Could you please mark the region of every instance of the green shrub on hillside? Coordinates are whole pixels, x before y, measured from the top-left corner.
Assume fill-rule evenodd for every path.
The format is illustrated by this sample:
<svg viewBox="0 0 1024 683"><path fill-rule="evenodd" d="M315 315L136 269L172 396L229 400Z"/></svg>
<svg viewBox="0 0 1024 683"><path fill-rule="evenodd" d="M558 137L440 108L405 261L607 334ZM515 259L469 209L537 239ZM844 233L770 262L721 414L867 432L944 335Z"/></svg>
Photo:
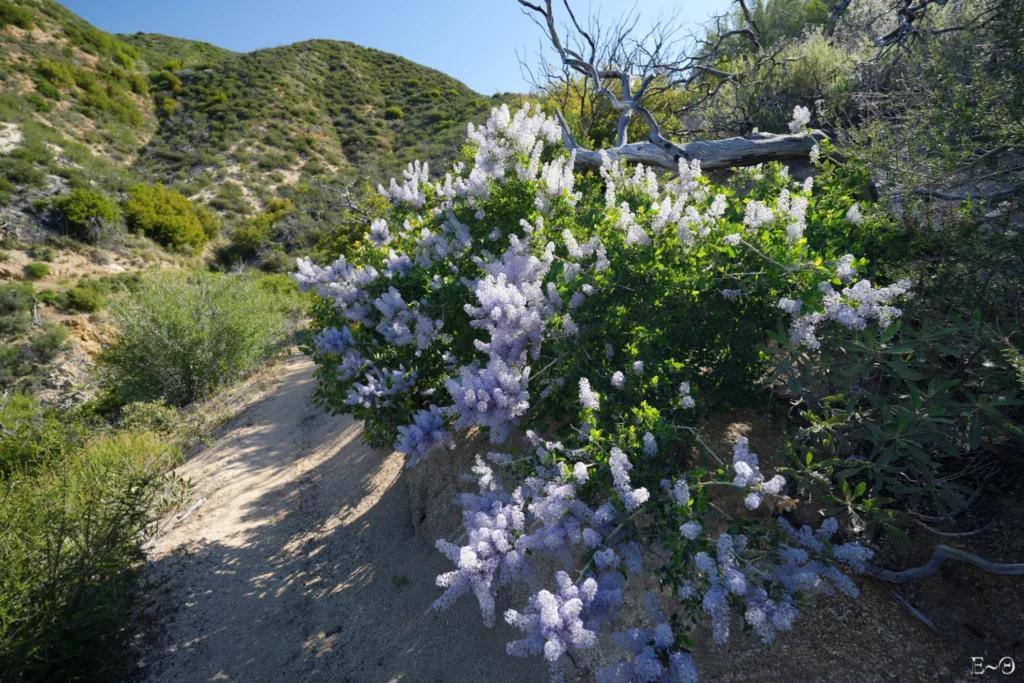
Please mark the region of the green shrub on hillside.
<svg viewBox="0 0 1024 683"><path fill-rule="evenodd" d="M281 298L261 287L255 278L244 275L215 275L196 273L191 275L173 274L153 277L145 281L135 295L119 299L110 308L117 329L110 347L101 355L100 364L110 390L120 403L163 399L173 405L182 405L197 399L232 377L251 368L265 356L284 328L285 319L280 306Z"/></svg>
<svg viewBox="0 0 1024 683"><path fill-rule="evenodd" d="M49 275L50 271L49 265L47 263L39 262L33 262L25 265L25 273L28 278L34 280L40 279Z"/></svg>
<svg viewBox="0 0 1024 683"><path fill-rule="evenodd" d="M226 265L249 260L257 256L264 248L274 235L275 228L279 222L294 211L295 207L289 199L271 199L266 203L264 212L254 217L249 219L235 230L231 237L230 244L219 252L218 256L220 261Z"/></svg>
<svg viewBox="0 0 1024 683"><path fill-rule="evenodd" d="M34 18L31 12L27 9L9 2L0 2L0 29L8 25L13 25L27 31L31 31L35 26Z"/></svg>
<svg viewBox="0 0 1024 683"><path fill-rule="evenodd" d="M139 185L132 189L123 205L124 214L129 227L138 232L169 248L178 250L188 247L196 250L200 249L219 232L219 221L205 208L195 206L185 196L161 184L151 185Z"/></svg>
<svg viewBox="0 0 1024 683"><path fill-rule="evenodd" d="M95 242L103 232L105 227L118 222L121 217L121 210L116 202L99 193L83 189L73 189L70 194L57 197L52 201L52 205L67 234L77 239L88 242Z"/></svg>
<svg viewBox="0 0 1024 683"><path fill-rule="evenodd" d="M135 432L150 432L167 436L172 436L180 427L182 423L181 415L177 409L168 405L162 401L153 401L149 402L134 402L124 406L121 410L118 425L121 430Z"/></svg>
<svg viewBox="0 0 1024 683"><path fill-rule="evenodd" d="M92 313L100 310L106 304L106 300L102 293L91 287L77 286L67 291L64 295L64 306L69 312L76 313Z"/></svg>
<svg viewBox="0 0 1024 683"><path fill-rule="evenodd" d="M390 106L385 109L384 115L386 119L391 120L400 119L404 118L404 112L400 107L396 106Z"/></svg>
<svg viewBox="0 0 1024 683"><path fill-rule="evenodd" d="M34 291L32 285L25 283L0 285L0 335L15 335L28 330L32 322L32 310L34 302Z"/></svg>
<svg viewBox="0 0 1024 683"><path fill-rule="evenodd" d="M29 341L29 347L39 362L45 363L54 359L64 346L69 336L68 329L55 323L42 323L42 331L32 337Z"/></svg>
<svg viewBox="0 0 1024 683"><path fill-rule="evenodd" d="M29 368L28 364L22 354L20 345L14 344L0 344L0 386L9 387L17 379L25 375Z"/></svg>

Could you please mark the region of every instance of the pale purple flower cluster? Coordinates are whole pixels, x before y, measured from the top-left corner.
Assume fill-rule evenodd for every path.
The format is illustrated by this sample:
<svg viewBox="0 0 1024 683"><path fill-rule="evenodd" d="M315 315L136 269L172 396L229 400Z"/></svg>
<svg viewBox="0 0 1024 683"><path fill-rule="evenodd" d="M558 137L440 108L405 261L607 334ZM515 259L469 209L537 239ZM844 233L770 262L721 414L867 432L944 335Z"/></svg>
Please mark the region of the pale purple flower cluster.
<svg viewBox="0 0 1024 683"><path fill-rule="evenodd" d="M789 190L784 189L780 194L776 208L778 215L787 219L787 236L790 242L795 242L801 239L806 228L806 214L809 204L809 197L803 196L791 197Z"/></svg>
<svg viewBox="0 0 1024 683"><path fill-rule="evenodd" d="M732 484L748 490L748 494L744 501L747 508L753 510L758 508L763 503L764 494L779 495L785 485L785 479L780 475L775 475L771 480L765 481L759 467L758 455L749 451L749 440L745 437L740 435L735 442L733 457L733 468L736 474Z"/></svg>
<svg viewBox="0 0 1024 683"><path fill-rule="evenodd" d="M415 416L412 424L398 427L399 437L395 444L395 449L410 456L405 467L411 467L420 459L439 446L450 446L453 442L453 434L446 428L443 412L436 406L431 406L427 409L418 411Z"/></svg>
<svg viewBox="0 0 1024 683"><path fill-rule="evenodd" d="M482 265L487 275L476 283L477 307L466 303L466 311L476 319L471 322L472 327L485 329L490 335L490 342L476 341L478 349L509 364L523 362L526 351L530 349L534 357L538 354L545 329L545 321L553 312L551 302L543 293L542 280L549 270L553 256L554 244L549 244L543 258L539 259L527 251L528 241L521 241L512 234L511 245L499 261Z"/></svg>
<svg viewBox="0 0 1024 683"><path fill-rule="evenodd" d="M765 224L775 220L775 214L766 204L760 201L752 200L746 206L743 222L749 229L755 229Z"/></svg>
<svg viewBox="0 0 1024 683"><path fill-rule="evenodd" d="M329 328L325 329L314 339L314 343L321 354L328 354L341 355L349 348L355 344L350 328L346 326L340 330L336 328Z"/></svg>
<svg viewBox="0 0 1024 683"><path fill-rule="evenodd" d="M809 108L798 105L794 107L793 117L789 125L790 131L793 133L799 133L805 130L809 124L811 119L811 114Z"/></svg>
<svg viewBox="0 0 1024 683"><path fill-rule="evenodd" d="M632 488L629 475L632 466L626 454L619 447L612 447L609 462L616 492L625 507L629 511L634 511L649 499L650 495L647 489L642 487L636 489Z"/></svg>
<svg viewBox="0 0 1024 683"><path fill-rule="evenodd" d="M454 427L459 430L475 424L490 428L491 441L495 443L504 442L516 420L526 412L530 405L527 387L530 367L522 371L508 365L501 358L492 358L484 368L463 367L458 378L447 379L445 385L454 402L447 410L457 417Z"/></svg>
<svg viewBox="0 0 1024 683"><path fill-rule="evenodd" d="M417 209L422 207L427 200L425 190L429 182L429 164L418 161L409 164L403 173L405 181L400 187L395 178L391 179L389 188L385 189L382 185L378 185L378 193L392 201L408 202Z"/></svg>
<svg viewBox="0 0 1024 683"><path fill-rule="evenodd" d="M522 549L516 547L516 535L524 530L525 518L521 503L505 495L486 492L481 495L462 494L460 501L463 506L463 521L468 533L467 545L460 547L441 539L436 542L436 547L458 566L456 570L439 575L436 580L437 585L447 589L433 604L435 610L447 609L461 596L471 592L477 597L485 625L491 628L495 622L495 600L497 585L506 584L525 570L526 557ZM490 469L478 460L478 469L490 474Z"/></svg>
<svg viewBox="0 0 1024 683"><path fill-rule="evenodd" d="M696 540L699 536L702 530L702 525L695 521L690 521L680 525L680 534L685 538L692 541Z"/></svg>
<svg viewBox="0 0 1024 683"><path fill-rule="evenodd" d="M695 407L695 401L691 394L691 387L690 382L685 381L680 384L679 389L681 395L683 408L691 409Z"/></svg>
<svg viewBox="0 0 1024 683"><path fill-rule="evenodd" d="M392 239L385 220L381 219L377 219L371 223L368 239L377 247L383 247L390 243Z"/></svg>
<svg viewBox="0 0 1024 683"><path fill-rule="evenodd" d="M814 312L805 314L794 319L790 329L790 342L795 345L803 345L815 350L820 348L820 342L817 336L817 326L826 321L832 321L846 328L854 330L864 330L871 319L877 321L880 328L885 329L902 313L901 309L888 305L909 293L911 284L910 280L903 280L883 288L874 288L868 280L861 280L837 293L828 282L820 282L819 289L825 293L823 303L824 313Z"/></svg>
<svg viewBox="0 0 1024 683"><path fill-rule="evenodd" d="M644 193L653 199L657 199L660 193L657 175L652 169L646 167L642 164L636 164L631 175L623 162L617 158L613 160L602 151L601 156L602 164L599 172L606 185L605 197L606 205L610 207L616 206L617 190L630 189ZM684 167L681 161L680 168ZM697 170L699 175L699 164ZM687 167L688 172L691 167Z"/></svg>
<svg viewBox="0 0 1024 683"><path fill-rule="evenodd" d="M789 314L794 315L798 314L802 306L802 301L781 297L778 302L778 308Z"/></svg>
<svg viewBox="0 0 1024 683"><path fill-rule="evenodd" d="M599 395L591 389L590 381L584 377L579 380L579 400L584 408L592 410L599 410L600 406Z"/></svg>
<svg viewBox="0 0 1024 683"><path fill-rule="evenodd" d="M388 406L392 404L390 397L410 390L415 384L416 372L407 372L403 365L396 370L387 370L383 371L377 368L372 368L365 376L366 383L354 382L350 391L344 402L349 405L355 405L367 408Z"/></svg>
<svg viewBox="0 0 1024 683"><path fill-rule="evenodd" d="M673 651L676 639L675 634L660 608L656 594L652 591L647 594L646 604L648 613L659 623L652 629L633 629L612 634L612 640L615 645L629 654L627 659L596 671L596 682L601 683L696 683L698 677L695 663L688 653L681 651ZM662 662L662 657L667 658L667 666Z"/></svg>
<svg viewBox="0 0 1024 683"><path fill-rule="evenodd" d="M847 212L845 216L845 220L850 223L858 225L864 223L864 218L862 214L858 203L854 203Z"/></svg>

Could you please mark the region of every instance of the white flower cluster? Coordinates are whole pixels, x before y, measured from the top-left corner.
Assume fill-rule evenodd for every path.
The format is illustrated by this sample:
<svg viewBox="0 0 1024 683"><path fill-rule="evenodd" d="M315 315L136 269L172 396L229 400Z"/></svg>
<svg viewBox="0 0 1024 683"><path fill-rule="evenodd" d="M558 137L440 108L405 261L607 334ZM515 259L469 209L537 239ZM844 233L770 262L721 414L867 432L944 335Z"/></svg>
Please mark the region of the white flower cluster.
<svg viewBox="0 0 1024 683"><path fill-rule="evenodd" d="M695 407L695 401L691 394L691 386L689 381L685 381L680 384L679 389L682 400L682 406L687 409L691 409Z"/></svg>
<svg viewBox="0 0 1024 683"><path fill-rule="evenodd" d="M811 115L809 108L798 105L794 108L793 117L789 124L790 131L793 133L799 133L806 129L810 123Z"/></svg>
<svg viewBox="0 0 1024 683"><path fill-rule="evenodd" d="M609 208L616 206L617 192L626 189L632 189L645 194L653 199L657 199L660 194L658 176L651 168L646 167L642 164L637 164L630 174L624 163L618 158L612 159L602 150L601 155L602 162L599 172L606 185L605 200ZM699 163L696 169L699 176Z"/></svg>
<svg viewBox="0 0 1024 683"><path fill-rule="evenodd" d="M817 350L821 345L817 335L817 327L826 321L831 321L852 330L864 330L871 319L876 321L883 330L902 314L901 310L889 304L908 294L911 286L910 280L901 280L894 284L881 288L873 287L869 280L861 280L837 293L828 282L823 282L818 286L825 296L823 302L824 312L811 312L793 319L790 329L790 342L795 345L801 345ZM848 261L844 266L852 270L852 266ZM778 306L784 306L781 299Z"/></svg>
<svg viewBox="0 0 1024 683"><path fill-rule="evenodd" d="M617 447L612 447L609 462L616 492L628 511L633 511L649 499L650 495L647 489L642 487L636 489L632 488L629 475L632 465L624 451Z"/></svg>

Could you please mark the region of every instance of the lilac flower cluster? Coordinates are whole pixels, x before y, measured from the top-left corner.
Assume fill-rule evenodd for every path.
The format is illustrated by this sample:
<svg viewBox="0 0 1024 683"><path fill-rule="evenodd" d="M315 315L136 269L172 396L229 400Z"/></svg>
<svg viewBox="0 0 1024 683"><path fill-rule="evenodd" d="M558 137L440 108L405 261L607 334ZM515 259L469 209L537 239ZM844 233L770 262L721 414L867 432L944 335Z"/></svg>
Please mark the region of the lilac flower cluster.
<svg viewBox="0 0 1024 683"><path fill-rule="evenodd" d="M633 629L612 634L612 640L615 645L628 653L628 659L597 670L596 677L597 683L696 683L698 677L695 663L688 653L674 650L676 637L659 606L657 595L653 592L649 592L646 599L647 611L659 623L652 629Z"/></svg>
<svg viewBox="0 0 1024 683"><path fill-rule="evenodd" d="M396 450L410 455L405 467L411 467L420 459L439 446L449 446L453 444L453 434L445 427L445 420L441 410L436 406L432 406L416 413L412 424L398 427L399 435L395 445Z"/></svg>
<svg viewBox="0 0 1024 683"><path fill-rule="evenodd" d="M785 485L785 479L780 475L775 475L770 481L765 481L759 467L758 455L749 451L749 443L746 437L740 436L735 443L732 464L736 474L732 484L749 491L744 503L747 508L753 510L759 508L764 499L764 494L779 495Z"/></svg>
<svg viewBox="0 0 1024 683"><path fill-rule="evenodd" d="M629 472L632 468L627 456L619 447L612 447L609 462L616 492L625 507L629 511L633 511L649 499L650 495L646 488L640 487L635 489L631 487Z"/></svg>
<svg viewBox="0 0 1024 683"><path fill-rule="evenodd" d="M474 370L471 366L462 368L459 378L448 379L445 385L454 402L447 410L458 417L453 427L461 429L474 424L489 427L492 441L499 444L506 439L516 419L525 414L530 404L527 388L530 367L522 371L508 365L500 358L492 358L484 368Z"/></svg>
<svg viewBox="0 0 1024 683"><path fill-rule="evenodd" d="M521 241L512 234L511 244L499 262L482 264L487 275L476 283L477 307L466 303L465 311L476 319L471 322L472 327L485 329L490 335L490 342L476 341L477 349L509 364L523 362L528 348L536 359L546 326L546 318L553 314L552 303L545 295L541 283L550 268L553 257L554 245L550 243L541 259L528 253L529 239Z"/></svg>

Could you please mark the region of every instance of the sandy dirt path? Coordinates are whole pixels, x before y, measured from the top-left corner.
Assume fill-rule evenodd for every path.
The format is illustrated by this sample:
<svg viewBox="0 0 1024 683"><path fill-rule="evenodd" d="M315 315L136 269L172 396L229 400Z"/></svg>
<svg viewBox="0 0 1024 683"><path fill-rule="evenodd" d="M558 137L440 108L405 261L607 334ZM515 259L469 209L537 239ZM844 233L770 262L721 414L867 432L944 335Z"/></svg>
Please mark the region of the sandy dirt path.
<svg viewBox="0 0 1024 683"><path fill-rule="evenodd" d="M205 496L206 502L178 526L157 541L153 549L151 624L139 638L140 679L152 683L204 681L468 682L546 680L542 662L507 657L504 644L515 635L504 623L491 630L482 628L476 601L464 598L447 612L435 613L430 604L441 593L432 580L451 565L413 531L401 455L372 450L359 441L360 427L348 417L329 417L312 404L312 362L295 355L283 364L281 382L230 422L215 445L192 458L179 471L196 483L195 501Z"/></svg>

